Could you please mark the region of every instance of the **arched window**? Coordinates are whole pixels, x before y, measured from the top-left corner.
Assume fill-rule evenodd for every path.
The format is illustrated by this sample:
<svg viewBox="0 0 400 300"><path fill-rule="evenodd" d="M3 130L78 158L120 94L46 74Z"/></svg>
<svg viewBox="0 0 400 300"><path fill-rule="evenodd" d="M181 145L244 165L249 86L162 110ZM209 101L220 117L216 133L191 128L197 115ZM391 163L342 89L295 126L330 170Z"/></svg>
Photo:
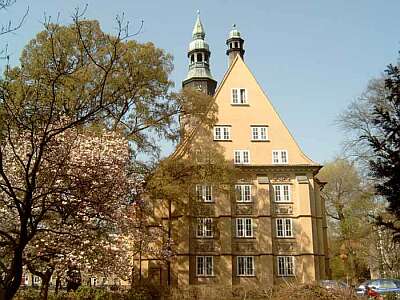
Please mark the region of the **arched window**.
<svg viewBox="0 0 400 300"><path fill-rule="evenodd" d="M235 42L235 48L239 48L239 43L237 42Z"/></svg>
<svg viewBox="0 0 400 300"><path fill-rule="evenodd" d="M190 59L191 63L194 63L194 56L195 55L191 54Z"/></svg>
<svg viewBox="0 0 400 300"><path fill-rule="evenodd" d="M208 64L209 60L209 56L206 52L205 57L205 62L207 62Z"/></svg>
<svg viewBox="0 0 400 300"><path fill-rule="evenodd" d="M197 53L197 62L202 62L203 60L203 58L202 53Z"/></svg>

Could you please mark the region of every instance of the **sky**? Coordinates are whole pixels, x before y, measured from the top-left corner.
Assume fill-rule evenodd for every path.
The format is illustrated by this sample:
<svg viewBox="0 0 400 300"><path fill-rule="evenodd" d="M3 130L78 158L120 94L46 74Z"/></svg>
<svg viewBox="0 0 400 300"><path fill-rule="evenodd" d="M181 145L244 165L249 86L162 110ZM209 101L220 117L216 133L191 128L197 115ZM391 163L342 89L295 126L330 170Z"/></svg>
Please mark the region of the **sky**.
<svg viewBox="0 0 400 300"><path fill-rule="evenodd" d="M48 17L62 24L69 24L76 7L83 9L87 4L86 19L98 19L104 32L113 33L116 29L115 16L124 14L125 19L129 21L132 32L137 31L143 19L143 29L135 38L141 42L150 41L173 55L175 68L171 78L175 83L175 88L179 89L188 69L187 50L196 16L199 9L211 52L211 72L219 83L227 69L226 40L232 24L236 25L245 41L245 61L283 120L304 152L316 162L324 163L341 154L344 134L336 123L339 114L364 91L369 80L380 76L388 64L398 62L400 46L400 0L337 0L333 1L313 0L250 0L246 1L228 0L171 0L167 1L103 0L16 0L15 4L6 11L0 11L0 24L4 24L10 20L16 23L29 6L29 11L23 26L15 33L0 37L0 47L7 43L11 64L16 65L22 49L43 27L43 21ZM172 147L166 144L164 154L172 151Z"/></svg>

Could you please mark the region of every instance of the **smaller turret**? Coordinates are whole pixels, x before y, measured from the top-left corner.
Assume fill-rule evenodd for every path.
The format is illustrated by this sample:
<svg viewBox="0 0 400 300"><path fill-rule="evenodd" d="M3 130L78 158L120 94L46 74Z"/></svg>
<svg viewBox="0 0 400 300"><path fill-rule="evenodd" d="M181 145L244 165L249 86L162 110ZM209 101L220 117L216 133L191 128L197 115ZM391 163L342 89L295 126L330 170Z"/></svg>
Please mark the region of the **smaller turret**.
<svg viewBox="0 0 400 300"><path fill-rule="evenodd" d="M227 56L228 54L229 62L229 66L233 62L236 56L237 55L241 55L239 56L243 59L245 51L243 45L244 47L244 41L241 37L240 32L236 29L236 25L234 24L233 23L233 27L229 34L229 36L226 42L228 49L226 52Z"/></svg>

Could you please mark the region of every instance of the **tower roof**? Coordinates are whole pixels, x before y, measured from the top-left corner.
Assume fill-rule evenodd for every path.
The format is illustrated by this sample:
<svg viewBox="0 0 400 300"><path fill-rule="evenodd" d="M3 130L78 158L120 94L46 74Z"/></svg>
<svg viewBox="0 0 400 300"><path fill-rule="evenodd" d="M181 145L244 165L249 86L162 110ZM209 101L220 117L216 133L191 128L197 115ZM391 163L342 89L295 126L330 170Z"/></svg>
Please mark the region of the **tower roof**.
<svg viewBox="0 0 400 300"><path fill-rule="evenodd" d="M228 39L235 38L241 38L240 32L237 30L236 25L237 24L233 24L232 29L229 34L229 35Z"/></svg>
<svg viewBox="0 0 400 300"><path fill-rule="evenodd" d="M192 35L194 40L195 39L203 39L204 41L205 36L205 32L202 24L200 18L200 12L198 9L197 13L197 17L193 30Z"/></svg>

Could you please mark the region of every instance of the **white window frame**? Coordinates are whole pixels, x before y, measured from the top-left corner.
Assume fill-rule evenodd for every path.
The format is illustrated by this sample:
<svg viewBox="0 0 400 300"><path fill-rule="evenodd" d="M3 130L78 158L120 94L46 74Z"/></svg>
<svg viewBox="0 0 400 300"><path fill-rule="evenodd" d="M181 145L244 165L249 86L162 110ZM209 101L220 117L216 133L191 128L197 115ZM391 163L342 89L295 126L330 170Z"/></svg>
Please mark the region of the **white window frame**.
<svg viewBox="0 0 400 300"><path fill-rule="evenodd" d="M201 277L206 277L213 276L214 274L214 261L213 256L196 256L196 276Z"/></svg>
<svg viewBox="0 0 400 300"><path fill-rule="evenodd" d="M232 88L231 93L231 104L234 105L247 105L248 103L248 93L246 88ZM241 96L244 95L244 98ZM242 93L243 90L243 95Z"/></svg>
<svg viewBox="0 0 400 300"><path fill-rule="evenodd" d="M250 151L248 150L234 150L234 164L250 164ZM247 154L247 161L245 161L245 158Z"/></svg>
<svg viewBox="0 0 400 300"><path fill-rule="evenodd" d="M277 218L276 221L276 237L283 237L281 238L293 237L293 219L289 218Z"/></svg>
<svg viewBox="0 0 400 300"><path fill-rule="evenodd" d="M231 126L216 125L215 127L214 125L214 140L221 141L230 141L231 139Z"/></svg>
<svg viewBox="0 0 400 300"><path fill-rule="evenodd" d="M213 238L213 219L211 218L197 218L196 229L196 237L199 238Z"/></svg>
<svg viewBox="0 0 400 300"><path fill-rule="evenodd" d="M236 218L235 224L236 232L236 237L239 238L253 238L254 236L254 226L253 219L251 218Z"/></svg>
<svg viewBox="0 0 400 300"><path fill-rule="evenodd" d="M237 184L236 186L235 184L236 197L236 201L240 203L247 203L252 202L252 186L249 184Z"/></svg>
<svg viewBox="0 0 400 300"><path fill-rule="evenodd" d="M206 184L200 184L196 185L196 197L197 201L202 202L206 202L210 203L214 202L213 197L213 190L212 185Z"/></svg>
<svg viewBox="0 0 400 300"><path fill-rule="evenodd" d="M255 267L254 256L237 256L237 276L255 276Z"/></svg>
<svg viewBox="0 0 400 300"><path fill-rule="evenodd" d="M295 260L294 256L277 256L277 270L278 276L285 276L283 277L295 276Z"/></svg>
<svg viewBox="0 0 400 300"><path fill-rule="evenodd" d="M268 141L268 126L262 125L252 125L250 126L251 130L251 141Z"/></svg>
<svg viewBox="0 0 400 300"><path fill-rule="evenodd" d="M286 150L272 150L272 164L288 164L289 159L288 156L288 151Z"/></svg>
<svg viewBox="0 0 400 300"><path fill-rule="evenodd" d="M273 187L273 192L274 202L284 203L291 202L291 185L287 184L274 184Z"/></svg>

